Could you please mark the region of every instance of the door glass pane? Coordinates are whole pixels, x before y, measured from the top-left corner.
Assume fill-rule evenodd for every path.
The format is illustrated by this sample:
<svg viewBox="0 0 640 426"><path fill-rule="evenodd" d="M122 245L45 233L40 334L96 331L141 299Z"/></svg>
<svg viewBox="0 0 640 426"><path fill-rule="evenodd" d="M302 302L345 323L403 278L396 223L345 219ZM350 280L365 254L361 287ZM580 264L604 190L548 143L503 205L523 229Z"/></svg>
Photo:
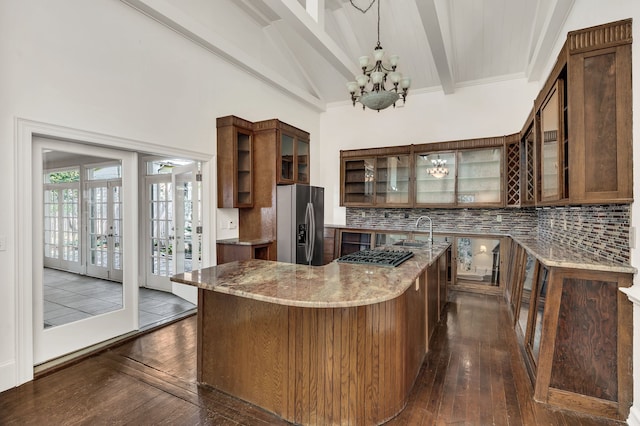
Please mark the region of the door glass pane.
<svg viewBox="0 0 640 426"><path fill-rule="evenodd" d="M456 242L457 248L457 284L495 286L499 286L499 265L500 239L458 237Z"/></svg>
<svg viewBox="0 0 640 426"><path fill-rule="evenodd" d="M297 140L297 182L304 183L309 183L309 141Z"/></svg>
<svg viewBox="0 0 640 426"><path fill-rule="evenodd" d="M294 154L294 139L290 136L282 133L281 142L281 178L285 180L293 180L294 174L293 156Z"/></svg>
<svg viewBox="0 0 640 426"><path fill-rule="evenodd" d="M172 249L173 235L171 234L172 222L171 224L172 198L172 184L170 180L170 176L167 176L168 180L163 182L157 182L149 184L149 201L148 199L149 219L148 225L150 229L149 235L151 271L152 275L168 277L173 275L172 256Z"/></svg>
<svg viewBox="0 0 640 426"><path fill-rule="evenodd" d="M553 93L541 110L540 120L543 138L542 151L542 198L557 197L559 193L559 145L558 138L559 122L558 99L558 94L555 88Z"/></svg>
<svg viewBox="0 0 640 426"><path fill-rule="evenodd" d="M526 335L528 318L531 299L531 295L535 270L535 260L531 255L527 255L525 267L525 271L523 281L523 286L521 295L519 316L518 317L518 323L523 337Z"/></svg>
<svg viewBox="0 0 640 426"><path fill-rule="evenodd" d="M365 159L344 160L344 202L356 204L372 204L373 200L373 190L375 163L373 158Z"/></svg>
<svg viewBox="0 0 640 426"><path fill-rule="evenodd" d="M548 272L548 268L541 268L539 276L537 289L536 310L535 315L533 320L534 328L531 338L530 346L535 360L537 361L540 349L540 344L546 297L547 292Z"/></svg>
<svg viewBox="0 0 640 426"><path fill-rule="evenodd" d="M378 157L376 167L376 204L408 204L409 200L409 182L410 178L409 157L408 155L398 156Z"/></svg>
<svg viewBox="0 0 640 426"><path fill-rule="evenodd" d="M457 200L459 204L484 203L499 203L501 200L501 156L502 158L501 148L489 148L491 149L468 150L459 152L460 159L458 165L458 193Z"/></svg>
<svg viewBox="0 0 640 426"><path fill-rule="evenodd" d="M43 156L43 249L44 253L43 290L43 315L44 329L66 324L123 308L121 232L122 225L121 162L109 159L83 156L66 152L44 151Z"/></svg>
<svg viewBox="0 0 640 426"><path fill-rule="evenodd" d="M455 153L436 153L432 154L418 154L415 159L416 163L416 203L421 204L451 204L455 203L455 187L456 165L456 157Z"/></svg>

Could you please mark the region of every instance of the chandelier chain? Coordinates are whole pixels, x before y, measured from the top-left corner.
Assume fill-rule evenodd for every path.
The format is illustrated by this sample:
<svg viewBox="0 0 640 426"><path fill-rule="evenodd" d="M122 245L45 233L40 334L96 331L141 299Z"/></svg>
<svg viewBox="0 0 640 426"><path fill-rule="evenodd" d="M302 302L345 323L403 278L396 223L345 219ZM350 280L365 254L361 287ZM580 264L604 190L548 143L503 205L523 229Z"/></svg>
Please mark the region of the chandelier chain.
<svg viewBox="0 0 640 426"><path fill-rule="evenodd" d="M364 14L365 13L372 7L376 0L372 0L370 4L365 8L364 9L358 6L354 3L354 0L350 0L351 5L358 10Z"/></svg>

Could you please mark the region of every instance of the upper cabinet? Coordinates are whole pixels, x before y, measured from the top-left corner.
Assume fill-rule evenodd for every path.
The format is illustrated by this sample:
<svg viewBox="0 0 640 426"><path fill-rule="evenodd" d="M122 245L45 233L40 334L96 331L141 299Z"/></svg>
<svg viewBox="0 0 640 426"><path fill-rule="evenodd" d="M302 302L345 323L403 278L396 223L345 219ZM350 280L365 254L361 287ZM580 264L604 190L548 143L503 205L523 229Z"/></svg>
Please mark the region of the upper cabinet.
<svg viewBox="0 0 640 426"><path fill-rule="evenodd" d="M253 207L253 142L252 123L234 116L219 117L216 122L217 128L217 168L218 190L218 208L248 208Z"/></svg>
<svg viewBox="0 0 640 426"><path fill-rule="evenodd" d="M536 172L537 176L536 205L556 205L602 203L628 203L633 201L632 184L632 152L631 55L631 19L571 32L546 83L535 102ZM529 137L523 133L523 139Z"/></svg>
<svg viewBox="0 0 640 426"><path fill-rule="evenodd" d="M571 201L589 203L612 202L629 202L633 201L632 184L632 91L631 57L632 24L630 19L569 33L567 42L568 54L568 77L569 159L571 169L569 179Z"/></svg>
<svg viewBox="0 0 640 426"><path fill-rule="evenodd" d="M278 154L277 158L278 184L292 184L294 183L309 184L309 172L310 168L309 157L310 150L309 137L308 133L281 122L274 123L277 129L277 148ZM276 120L270 120L269 122L278 121Z"/></svg>
<svg viewBox="0 0 640 426"><path fill-rule="evenodd" d="M341 151L341 206L411 207L411 163L410 146L399 147L348 151Z"/></svg>

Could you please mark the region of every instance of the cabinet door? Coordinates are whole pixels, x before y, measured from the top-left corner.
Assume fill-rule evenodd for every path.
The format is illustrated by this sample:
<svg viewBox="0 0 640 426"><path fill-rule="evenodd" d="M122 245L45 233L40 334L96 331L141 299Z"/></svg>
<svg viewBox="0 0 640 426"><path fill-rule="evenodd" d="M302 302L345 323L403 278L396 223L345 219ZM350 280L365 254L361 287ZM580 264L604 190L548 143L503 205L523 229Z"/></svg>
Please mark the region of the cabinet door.
<svg viewBox="0 0 640 426"><path fill-rule="evenodd" d="M386 246L390 246L396 244L401 245L403 241L408 239L408 234L404 233L376 233L375 238L375 247Z"/></svg>
<svg viewBox="0 0 640 426"><path fill-rule="evenodd" d="M409 195L410 191L410 155L390 155L376 158L376 169L375 178L376 182L375 189L375 204L379 206L409 206L410 199Z"/></svg>
<svg viewBox="0 0 640 426"><path fill-rule="evenodd" d="M566 173L564 152L564 83L562 79L558 79L543 102L539 111L541 155L540 167L541 185L541 201L555 201L565 198L565 192L564 177Z"/></svg>
<svg viewBox="0 0 640 426"><path fill-rule="evenodd" d="M236 199L234 203L234 207L253 207L253 185L252 170L253 166L252 143L252 137L251 133L240 129L236 129L236 168Z"/></svg>
<svg viewBox="0 0 640 426"><path fill-rule="evenodd" d="M570 104L570 165L571 201L595 203L629 202L633 200L632 143L632 101L631 44L571 55L569 61L569 83L568 92Z"/></svg>
<svg viewBox="0 0 640 426"><path fill-rule="evenodd" d="M539 357L541 337L542 333L542 325L544 314L547 291L549 270L545 267L541 265L538 275L536 287L536 295L534 303L532 304L531 327L531 332L528 341L528 352L530 353L534 363L536 366Z"/></svg>
<svg viewBox="0 0 640 426"><path fill-rule="evenodd" d="M415 202L417 206L454 205L456 200L456 152L439 152L437 153L418 153L415 157Z"/></svg>
<svg viewBox="0 0 640 426"><path fill-rule="evenodd" d="M278 167L278 183L294 183L294 159L295 141L294 137L283 132L281 132L279 144Z"/></svg>
<svg viewBox="0 0 640 426"><path fill-rule="evenodd" d="M375 158L355 158L351 159L343 159L341 169L342 179L342 205L347 206L369 206L373 205L374 199L374 188L375 162Z"/></svg>
<svg viewBox="0 0 640 426"><path fill-rule="evenodd" d="M462 205L502 205L502 148L500 147L481 149L458 151L457 194L457 204Z"/></svg>
<svg viewBox="0 0 640 426"><path fill-rule="evenodd" d="M296 183L307 184L310 182L309 166L310 164L310 148L309 141L298 138L296 141L296 149L295 156L296 160L295 165L295 179Z"/></svg>
<svg viewBox="0 0 640 426"><path fill-rule="evenodd" d="M339 257L363 250L372 249L372 233L368 232L348 231L340 231L340 250Z"/></svg>
<svg viewBox="0 0 640 426"><path fill-rule="evenodd" d="M538 263L534 257L528 254L526 254L523 274L521 279L522 284L519 293L519 305L517 308L517 320L516 325L520 342L524 345L524 342L528 341L528 337L530 333L530 322L532 302L535 295L534 290L534 278L537 271Z"/></svg>

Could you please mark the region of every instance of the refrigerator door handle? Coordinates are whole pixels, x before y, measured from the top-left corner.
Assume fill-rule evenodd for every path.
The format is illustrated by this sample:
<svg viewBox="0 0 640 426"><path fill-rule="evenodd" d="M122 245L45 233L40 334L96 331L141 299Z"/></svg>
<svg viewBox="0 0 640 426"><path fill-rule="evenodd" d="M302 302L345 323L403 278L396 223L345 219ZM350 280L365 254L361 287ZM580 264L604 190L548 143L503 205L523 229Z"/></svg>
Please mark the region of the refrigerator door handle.
<svg viewBox="0 0 640 426"><path fill-rule="evenodd" d="M311 252L310 247L310 242L313 237L311 230L311 217L313 213L312 208L312 204L307 202L305 213L305 224L307 231L307 238L305 242L305 259L308 264L311 258L310 253Z"/></svg>
<svg viewBox="0 0 640 426"><path fill-rule="evenodd" d="M310 265L313 260L313 257L315 248L316 228L316 221L314 207L313 203L309 203L308 206L310 213L310 230L309 232L310 236L309 241L309 253L307 257L307 261Z"/></svg>

